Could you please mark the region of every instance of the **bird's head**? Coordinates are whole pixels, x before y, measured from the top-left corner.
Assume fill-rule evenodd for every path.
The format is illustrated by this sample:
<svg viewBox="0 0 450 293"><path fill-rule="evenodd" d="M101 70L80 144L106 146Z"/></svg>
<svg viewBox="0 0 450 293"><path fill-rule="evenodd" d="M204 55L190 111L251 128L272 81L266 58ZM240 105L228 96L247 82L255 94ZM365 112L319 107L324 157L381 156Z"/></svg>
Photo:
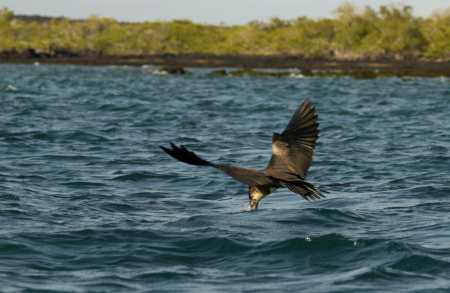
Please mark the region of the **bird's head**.
<svg viewBox="0 0 450 293"><path fill-rule="evenodd" d="M262 186L249 186L249 209L247 210L255 210L258 208L258 204L260 200L270 193L271 193L270 189Z"/></svg>
<svg viewBox="0 0 450 293"><path fill-rule="evenodd" d="M249 211L251 210L255 210L258 208L258 204L259 202L262 198L263 197L262 194L259 189L255 186L249 186Z"/></svg>
<svg viewBox="0 0 450 293"><path fill-rule="evenodd" d="M258 207L258 203L265 197L276 190L277 188L278 187L270 186L249 186L249 209L247 210L256 210Z"/></svg>

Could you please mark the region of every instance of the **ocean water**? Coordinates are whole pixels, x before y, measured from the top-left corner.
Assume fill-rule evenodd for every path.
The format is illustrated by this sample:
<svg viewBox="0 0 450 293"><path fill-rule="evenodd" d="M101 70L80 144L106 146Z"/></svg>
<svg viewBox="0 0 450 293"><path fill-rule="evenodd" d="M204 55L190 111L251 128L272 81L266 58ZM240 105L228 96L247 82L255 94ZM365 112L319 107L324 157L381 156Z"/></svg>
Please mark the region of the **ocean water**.
<svg viewBox="0 0 450 293"><path fill-rule="evenodd" d="M0 292L382 292L450 292L450 83L448 79L418 79L406 81L396 78L357 80L350 78L286 78L207 76L211 69L190 69L195 74L183 76L150 74L137 67L111 67L0 65ZM248 212L248 188L215 169L188 165L172 159L159 148L172 142L184 145L209 161L263 170L270 159L272 132L282 132L297 107L307 98L311 100L319 116L320 136L307 180L323 184L351 182L351 186L329 187L327 198L310 203L288 190L280 189L261 201L258 210Z"/></svg>

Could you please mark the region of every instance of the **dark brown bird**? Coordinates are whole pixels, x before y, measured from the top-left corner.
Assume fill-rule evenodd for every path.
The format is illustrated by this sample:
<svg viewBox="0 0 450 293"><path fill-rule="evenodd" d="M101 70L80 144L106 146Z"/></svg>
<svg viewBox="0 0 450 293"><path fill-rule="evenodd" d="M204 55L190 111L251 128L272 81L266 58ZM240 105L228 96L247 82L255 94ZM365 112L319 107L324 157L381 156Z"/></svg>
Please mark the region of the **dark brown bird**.
<svg viewBox="0 0 450 293"><path fill-rule="evenodd" d="M215 164L207 161L199 157L193 152L187 150L184 146L178 147L171 143L172 150L159 146L166 152L174 158L188 164L200 166L211 166L225 173L240 182L249 186L249 210L254 210L258 208L259 201L279 188L287 188L293 192L299 194L306 200L315 200L325 196L322 194L328 192L316 186L336 186L347 185L350 183L327 185L310 183L305 181L307 172L312 163L313 151L315 147L319 132L317 123L318 115L315 115L315 107L311 108L311 102L306 100L296 111L286 128L281 134L274 132L272 142L272 155L268 165L263 172L257 170L227 165Z"/></svg>

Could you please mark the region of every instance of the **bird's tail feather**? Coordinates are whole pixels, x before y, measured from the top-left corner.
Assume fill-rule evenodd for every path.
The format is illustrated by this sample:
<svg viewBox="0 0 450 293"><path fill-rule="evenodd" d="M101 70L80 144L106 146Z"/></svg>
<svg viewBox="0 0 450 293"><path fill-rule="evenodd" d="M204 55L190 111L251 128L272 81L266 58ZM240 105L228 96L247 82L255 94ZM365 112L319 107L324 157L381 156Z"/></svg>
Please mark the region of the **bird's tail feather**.
<svg viewBox="0 0 450 293"><path fill-rule="evenodd" d="M295 193L300 194L304 198L309 201L327 197L322 193L330 193L316 186L328 186L326 187L339 186L350 185L350 183L338 184L333 184L327 185L321 184L311 183L304 181L283 181L281 184Z"/></svg>
<svg viewBox="0 0 450 293"><path fill-rule="evenodd" d="M326 191L316 187L312 184L304 181L283 181L285 182L280 183L293 192L298 194L308 201L323 198L326 196L322 193L329 193Z"/></svg>

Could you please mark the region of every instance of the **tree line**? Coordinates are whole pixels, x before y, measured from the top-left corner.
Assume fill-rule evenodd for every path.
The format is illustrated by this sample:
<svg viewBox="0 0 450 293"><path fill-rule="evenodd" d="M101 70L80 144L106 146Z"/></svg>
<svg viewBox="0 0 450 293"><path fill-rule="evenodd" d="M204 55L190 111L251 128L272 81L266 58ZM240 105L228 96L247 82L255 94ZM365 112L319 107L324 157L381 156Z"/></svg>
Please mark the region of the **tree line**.
<svg viewBox="0 0 450 293"><path fill-rule="evenodd" d="M448 60L450 56L450 8L443 11L436 11L426 17L414 16L412 6L393 4L381 7L377 10L370 7L360 8L353 4L346 2L338 7L334 12L336 18L327 18L313 19L304 17L288 20L283 20L275 17L266 22L253 21L245 25L210 25L195 23L187 19L179 20L131 23L121 23L114 19L101 17L94 15L82 20L74 20L67 18L53 18L48 21L28 21L14 18L14 13L7 8L0 9L0 51L33 49L50 54L58 50L74 52L93 51L108 55L135 56L167 53L178 54L199 53L225 55L283 55L302 56L306 58L321 58L346 60L366 59L370 60L383 59L410 59L427 58Z"/></svg>

